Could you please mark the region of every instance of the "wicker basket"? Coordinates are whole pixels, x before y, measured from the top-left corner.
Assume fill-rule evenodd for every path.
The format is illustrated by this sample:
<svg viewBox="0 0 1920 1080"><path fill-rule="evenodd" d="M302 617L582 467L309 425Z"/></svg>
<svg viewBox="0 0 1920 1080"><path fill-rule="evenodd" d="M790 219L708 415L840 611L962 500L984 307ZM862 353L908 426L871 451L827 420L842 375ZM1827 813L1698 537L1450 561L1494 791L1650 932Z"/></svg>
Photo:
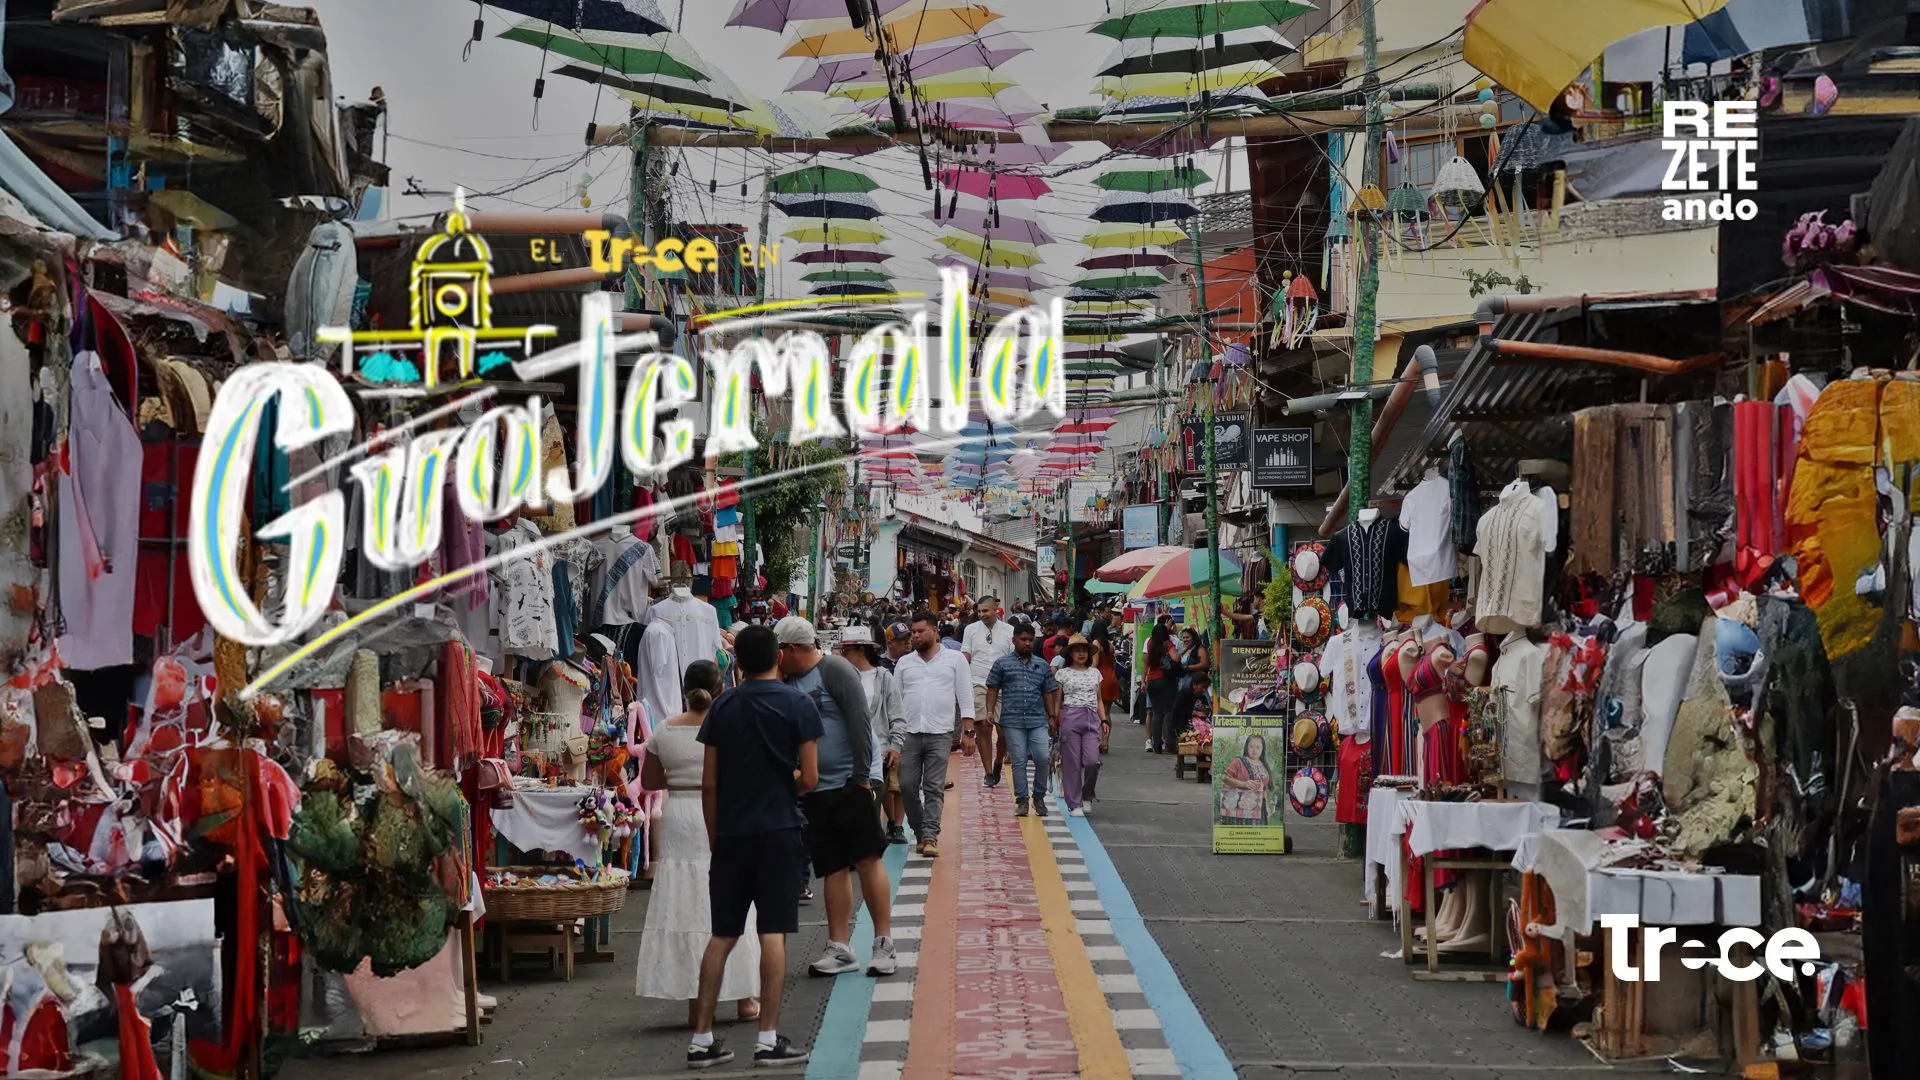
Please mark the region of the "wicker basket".
<svg viewBox="0 0 1920 1080"><path fill-rule="evenodd" d="M482 887L487 919L505 922L561 922L614 914L624 906L628 889L628 873L623 870L608 870L605 880L546 885L530 883ZM508 867L507 871L526 877L537 877L554 869L537 867Z"/></svg>

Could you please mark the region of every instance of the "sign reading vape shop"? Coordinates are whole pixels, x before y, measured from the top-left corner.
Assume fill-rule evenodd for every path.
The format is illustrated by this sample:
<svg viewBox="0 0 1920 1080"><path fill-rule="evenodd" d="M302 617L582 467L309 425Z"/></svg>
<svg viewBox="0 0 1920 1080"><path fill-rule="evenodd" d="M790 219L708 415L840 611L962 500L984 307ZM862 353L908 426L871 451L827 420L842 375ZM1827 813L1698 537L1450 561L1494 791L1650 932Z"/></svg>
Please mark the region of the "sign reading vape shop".
<svg viewBox="0 0 1920 1080"><path fill-rule="evenodd" d="M1123 511L1123 549L1128 550L1154 547L1159 544L1159 528L1160 508L1155 504L1127 506Z"/></svg>
<svg viewBox="0 0 1920 1080"><path fill-rule="evenodd" d="M1714 193L1666 197L1661 219L1671 221L1750 221L1758 215L1757 202L1748 198L1735 199L1733 193L1757 191L1756 169L1759 134L1757 127L1757 101L1720 101L1714 102L1666 101L1662 110L1662 148L1672 155L1661 185L1665 192Z"/></svg>
<svg viewBox="0 0 1920 1080"><path fill-rule="evenodd" d="M1284 716L1217 715L1212 727L1213 851L1217 853L1285 854L1286 849L1282 805L1284 797Z"/></svg>
<svg viewBox="0 0 1920 1080"><path fill-rule="evenodd" d="M1255 429L1252 439L1252 484L1255 489L1298 487L1311 487L1313 483L1312 452L1312 432L1310 428Z"/></svg>

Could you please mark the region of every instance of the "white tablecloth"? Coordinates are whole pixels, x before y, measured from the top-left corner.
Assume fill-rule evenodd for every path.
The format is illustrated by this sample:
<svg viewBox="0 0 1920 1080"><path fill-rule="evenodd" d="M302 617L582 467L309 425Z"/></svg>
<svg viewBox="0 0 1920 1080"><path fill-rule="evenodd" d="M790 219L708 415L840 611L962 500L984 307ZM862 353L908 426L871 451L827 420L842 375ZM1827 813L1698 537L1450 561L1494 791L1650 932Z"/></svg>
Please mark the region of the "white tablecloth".
<svg viewBox="0 0 1920 1080"><path fill-rule="evenodd" d="M522 851L540 850L566 853L595 866L600 863L601 845L596 835L587 831L580 821L578 805L591 789L581 787L539 788L513 790L513 806L506 808L493 808L490 815L494 829L511 844Z"/></svg>
<svg viewBox="0 0 1920 1080"><path fill-rule="evenodd" d="M1545 830L1515 849L1514 868L1541 873L1554 892L1557 923L1550 931L1592 933L1601 915L1628 914L1639 916L1643 924L1655 926L1758 926L1760 922L1760 882L1757 876L1611 868L1601 867L1608 844L1595 834L1581 830Z"/></svg>
<svg viewBox="0 0 1920 1080"><path fill-rule="evenodd" d="M1411 797L1413 793L1391 788L1374 788L1369 792L1365 880L1368 900L1374 899L1375 866L1384 868L1387 880L1389 909L1397 910L1400 893L1400 837L1407 834L1412 852L1418 857L1440 850L1483 848L1499 851L1514 850L1527 836L1558 824L1558 810L1551 805L1531 802L1432 802Z"/></svg>

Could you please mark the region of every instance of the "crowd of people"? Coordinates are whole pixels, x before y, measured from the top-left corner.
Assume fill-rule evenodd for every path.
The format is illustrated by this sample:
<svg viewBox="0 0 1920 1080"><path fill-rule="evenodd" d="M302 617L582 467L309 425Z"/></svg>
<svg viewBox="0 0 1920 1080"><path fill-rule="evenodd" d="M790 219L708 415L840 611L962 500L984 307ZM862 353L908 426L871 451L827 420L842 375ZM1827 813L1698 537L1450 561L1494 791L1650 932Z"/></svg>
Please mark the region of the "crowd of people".
<svg viewBox="0 0 1920 1080"><path fill-rule="evenodd" d="M1128 708L1132 638L1112 610L1047 611L988 597L941 612L870 600L840 611L823 604L820 626L797 614L739 627L732 636L735 686L723 690L721 670L707 660L688 665L682 684L684 711L659 723L645 746L643 785L669 794L658 822L653 890L640 949L637 989L642 996L689 1001L688 1067L703 1068L732 1061L735 1055L713 1031L719 1002L734 1001L741 1021L758 1021L755 1064L802 1064L810 1053L778 1033L786 937L798 929L798 910L819 880L830 940L809 974L889 976L897 969L884 852L912 835L919 857L938 858L951 755L979 756L987 789L1010 782L1017 816L1048 816L1055 791L1067 814L1084 818L1093 804L1115 714L1149 725L1148 751L1170 750L1187 720L1206 709L1207 646L1190 629L1175 637L1169 619L1154 625L1146 651L1146 711ZM864 964L852 946L856 876L875 936Z"/></svg>

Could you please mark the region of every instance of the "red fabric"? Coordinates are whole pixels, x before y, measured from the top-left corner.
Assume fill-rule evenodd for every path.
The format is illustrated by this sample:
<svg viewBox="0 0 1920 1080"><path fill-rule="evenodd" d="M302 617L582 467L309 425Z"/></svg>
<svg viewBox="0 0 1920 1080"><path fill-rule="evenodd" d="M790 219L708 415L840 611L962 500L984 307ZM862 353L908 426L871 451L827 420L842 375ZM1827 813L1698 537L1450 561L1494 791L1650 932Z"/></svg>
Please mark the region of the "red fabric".
<svg viewBox="0 0 1920 1080"><path fill-rule="evenodd" d="M223 995L228 1010L223 1026L224 1042L217 1044L195 1039L190 1045L190 1057L199 1068L226 1076L235 1073L258 1028L259 950L255 947L263 930L261 917L264 901L262 878L266 854L257 811L238 814L230 846L235 856L238 898L236 923L224 937L223 947L233 950L234 962L233 992ZM241 752L241 766L246 777L247 805L254 808L266 805L261 778L262 757L250 750ZM219 754L230 768L234 750L196 751L195 769L222 765L209 756Z"/></svg>
<svg viewBox="0 0 1920 1080"><path fill-rule="evenodd" d="M138 1012L136 999L130 985L116 984L114 988L117 1008L121 1080L163 1080L151 1043L151 1029L149 1024Z"/></svg>
<svg viewBox="0 0 1920 1080"><path fill-rule="evenodd" d="M1399 772L1411 758L1403 734L1404 724L1401 718L1405 715L1404 682L1397 658L1398 648L1389 648L1382 659L1381 670L1388 697L1388 721L1386 725L1385 768L1389 773Z"/></svg>
<svg viewBox="0 0 1920 1080"><path fill-rule="evenodd" d="M51 993L43 990L29 1006L24 1019L9 1006L0 1022L0 1059L0 1073L11 1075L35 1069L58 1073L66 1072L73 1068L70 1033L62 1006ZM9 1056L18 1045L17 1057Z"/></svg>
<svg viewBox="0 0 1920 1080"><path fill-rule="evenodd" d="M1367 823L1367 797L1372 785L1371 766L1371 745L1348 736L1340 742L1337 766L1335 811L1337 823L1363 825Z"/></svg>
<svg viewBox="0 0 1920 1080"><path fill-rule="evenodd" d="M326 752L329 756L344 753L346 744L346 724L343 689L324 689L309 691L310 698L316 707L324 706L325 722L325 740Z"/></svg>
<svg viewBox="0 0 1920 1080"><path fill-rule="evenodd" d="M670 544L670 558L672 563L685 563L689 568L697 561L693 544L685 535L677 534L672 537ZM666 569L671 573L671 566Z"/></svg>
<svg viewBox="0 0 1920 1080"><path fill-rule="evenodd" d="M438 729L434 742L434 766L452 772L458 763L468 760L479 752L481 740L480 702L472 655L465 642L446 643L442 649L440 670L435 690Z"/></svg>

